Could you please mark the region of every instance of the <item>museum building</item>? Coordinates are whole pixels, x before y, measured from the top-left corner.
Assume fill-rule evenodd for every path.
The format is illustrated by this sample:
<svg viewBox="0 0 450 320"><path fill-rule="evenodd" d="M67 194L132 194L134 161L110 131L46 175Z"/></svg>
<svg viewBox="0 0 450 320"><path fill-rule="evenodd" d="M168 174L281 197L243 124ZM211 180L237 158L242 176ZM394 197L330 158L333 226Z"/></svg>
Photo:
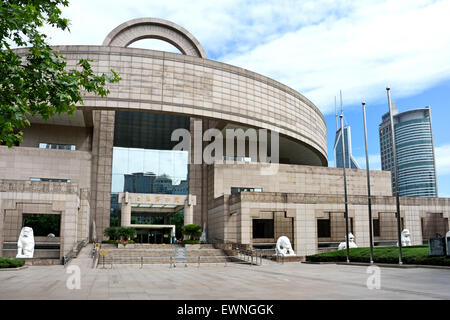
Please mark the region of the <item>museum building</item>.
<svg viewBox="0 0 450 320"><path fill-rule="evenodd" d="M106 73L113 69L123 78L116 84L109 85L110 94L105 99L88 94L73 116L64 114L45 121L37 116L30 117L31 126L24 129L23 144L10 148L0 145L0 242L1 256L15 256L17 240L22 226L35 226L36 258L61 258L81 242L105 239L104 230L111 225L133 226L137 231L137 241L147 243L172 243L177 231L173 219L177 213L183 213L184 224L194 223L203 227L209 243L235 243L249 247L273 247L278 237L283 235L289 238L297 255L303 256L334 248L345 239L344 198L344 182L342 169L328 167L327 152L327 131L324 117L316 106L300 93L274 80L248 70L208 59L204 50L196 38L183 28L166 20L151 18L140 18L123 23L109 33L100 46L56 46L52 48L67 57L68 67L75 67L80 58L90 58L95 72ZM264 170L271 160L250 152L249 139L244 139L244 155L233 149L233 155L210 163L193 161L193 152L173 148L180 142L173 139L173 131L183 129L191 133L191 148L200 148L200 155L207 144L202 138L210 128L224 133L229 130L265 129L278 134L277 150L270 149L271 155L277 153L276 171L269 175ZM410 230L413 244L420 244L437 233L444 235L449 228L450 199L401 197L401 226ZM391 173L387 171L370 171L375 245L391 245L396 242L396 207L391 186ZM369 235L366 171L358 169L347 169L347 175L350 230L359 246L369 246ZM145 38L161 39L175 46L182 54L128 47L132 43ZM17 49L18 53L25 54L27 49ZM265 146L273 146L269 138Z"/></svg>

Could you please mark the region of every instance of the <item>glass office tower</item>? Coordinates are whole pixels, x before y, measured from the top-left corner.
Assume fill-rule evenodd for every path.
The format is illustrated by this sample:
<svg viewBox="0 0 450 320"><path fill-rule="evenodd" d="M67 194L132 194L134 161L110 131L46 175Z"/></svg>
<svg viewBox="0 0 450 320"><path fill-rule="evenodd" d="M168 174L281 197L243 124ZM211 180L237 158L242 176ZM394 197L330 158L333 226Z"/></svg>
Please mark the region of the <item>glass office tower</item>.
<svg viewBox="0 0 450 320"><path fill-rule="evenodd" d="M399 113L394 105L393 110L394 127L398 167L399 193L400 196L416 197L438 197L436 175L434 149L431 117L431 111L429 107L411 110ZM379 126L380 146L381 162L382 170L393 170L392 144L391 139L390 116L387 112L382 118L382 122ZM393 193L395 193L395 183L394 175L392 175L392 183Z"/></svg>
<svg viewBox="0 0 450 320"><path fill-rule="evenodd" d="M360 169L360 168L357 162L354 158L352 154L351 137L351 131L350 126L344 126L345 160L346 168L355 169ZM341 129L339 128L336 133L335 141L334 146L334 151L335 163L337 168L343 168L342 151L342 146L341 141L342 137L341 133Z"/></svg>

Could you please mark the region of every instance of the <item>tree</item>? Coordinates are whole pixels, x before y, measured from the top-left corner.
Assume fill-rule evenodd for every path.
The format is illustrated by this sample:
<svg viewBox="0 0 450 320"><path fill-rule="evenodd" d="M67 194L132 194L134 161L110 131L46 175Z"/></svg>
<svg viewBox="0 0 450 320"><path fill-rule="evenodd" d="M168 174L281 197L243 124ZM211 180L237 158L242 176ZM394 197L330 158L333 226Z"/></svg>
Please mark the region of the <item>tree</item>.
<svg viewBox="0 0 450 320"><path fill-rule="evenodd" d="M120 78L118 74L111 69L111 74L96 75L93 71L90 64L93 60L85 59L78 60L77 69L68 69L65 57L54 51L46 42L47 36L38 30L46 24L60 29L69 31L69 21L61 16L60 6L68 7L68 0L1 0L0 5L0 144L11 146L22 142L22 129L30 124L26 116L40 114L45 121L56 114L67 113L72 114L78 104L83 104L83 91L105 97L109 92L105 84L118 82ZM24 47L29 46L27 50L19 53L10 46Z"/></svg>
<svg viewBox="0 0 450 320"><path fill-rule="evenodd" d="M176 238L181 239L181 231L184 224L184 214L180 211L176 213L171 217L171 224L175 225L176 234Z"/></svg>
<svg viewBox="0 0 450 320"><path fill-rule="evenodd" d="M109 227L104 230L104 235L109 237L111 241L112 240L117 240L120 236L119 231L119 227Z"/></svg>
<svg viewBox="0 0 450 320"><path fill-rule="evenodd" d="M123 240L128 240L136 238L137 234L135 229L131 227L119 227L119 231L118 231L120 239Z"/></svg>
<svg viewBox="0 0 450 320"><path fill-rule="evenodd" d="M202 229L201 226L194 224L189 224L182 227L182 234L187 236L189 238L187 239L196 240L194 239L200 237L202 233Z"/></svg>

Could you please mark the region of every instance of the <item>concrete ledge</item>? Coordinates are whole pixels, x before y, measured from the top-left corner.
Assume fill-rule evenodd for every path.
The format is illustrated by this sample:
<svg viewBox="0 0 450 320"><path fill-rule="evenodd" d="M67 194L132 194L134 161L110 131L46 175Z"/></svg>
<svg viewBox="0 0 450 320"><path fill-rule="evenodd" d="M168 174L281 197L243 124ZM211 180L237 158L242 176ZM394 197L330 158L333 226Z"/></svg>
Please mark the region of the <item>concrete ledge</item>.
<svg viewBox="0 0 450 320"><path fill-rule="evenodd" d="M25 266L14 268L0 268L0 271L15 271L25 269L29 267L27 266L23 265Z"/></svg>
<svg viewBox="0 0 450 320"><path fill-rule="evenodd" d="M334 264L339 265L360 266L376 266L380 267L399 268L422 268L439 269L450 270L450 266L427 265L421 265L405 264L399 265L399 264L377 263L372 264L368 263L358 262L352 262L348 263L344 262L317 262L306 261L301 263L310 264Z"/></svg>
<svg viewBox="0 0 450 320"><path fill-rule="evenodd" d="M272 256L271 260L278 262L302 262L306 259L305 258L304 256L288 256L284 257L278 256Z"/></svg>
<svg viewBox="0 0 450 320"><path fill-rule="evenodd" d="M46 265L62 265L62 263L60 259L46 259L36 258L33 258L29 259L24 259L26 260L25 263L26 266L35 265L41 265L39 266Z"/></svg>

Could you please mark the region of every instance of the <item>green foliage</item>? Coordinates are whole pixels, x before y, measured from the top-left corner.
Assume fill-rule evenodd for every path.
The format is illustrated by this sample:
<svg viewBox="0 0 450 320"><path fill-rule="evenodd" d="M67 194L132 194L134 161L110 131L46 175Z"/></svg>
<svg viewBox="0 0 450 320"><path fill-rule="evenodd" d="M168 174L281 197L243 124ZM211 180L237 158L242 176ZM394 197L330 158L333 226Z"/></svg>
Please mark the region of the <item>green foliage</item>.
<svg viewBox="0 0 450 320"><path fill-rule="evenodd" d="M136 243L132 240L126 240L128 241L120 240L103 240L102 243L105 244L119 244L119 243L127 245L125 244L132 244Z"/></svg>
<svg viewBox="0 0 450 320"><path fill-rule="evenodd" d="M23 218L24 220L24 226L31 227L33 230L34 236L46 236L51 233L55 234L56 238L60 236L60 220L61 216L54 214L24 214Z"/></svg>
<svg viewBox="0 0 450 320"><path fill-rule="evenodd" d="M47 36L39 31L46 25L69 31L69 20L61 17L61 10L59 6L68 6L68 0L3 0L0 4L0 144L4 144L10 147L22 142L22 132L23 128L30 125L27 116L39 114L46 120L56 114L67 113L72 114L78 104L83 104L82 94L89 93L105 97L109 92L105 84L118 82L120 78L118 74L111 69L111 74L96 75L93 71L90 64L93 60L85 59L79 60L75 69L67 68L66 58L58 53L53 51L46 42ZM11 46L23 47L28 46L28 50L12 50Z"/></svg>
<svg viewBox="0 0 450 320"><path fill-rule="evenodd" d="M200 240L184 240L183 239L182 244L200 244Z"/></svg>
<svg viewBox="0 0 450 320"><path fill-rule="evenodd" d="M184 224L184 214L181 212L176 212L171 218L171 224L175 225L175 229L176 235L175 233L176 238L177 238L181 239L182 235L182 233L181 231Z"/></svg>
<svg viewBox="0 0 450 320"><path fill-rule="evenodd" d="M118 217L112 216L110 218L110 226L119 226L119 222Z"/></svg>
<svg viewBox="0 0 450 320"><path fill-rule="evenodd" d="M104 230L104 235L110 238L110 240L116 240L120 237L119 230L120 227L109 227Z"/></svg>
<svg viewBox="0 0 450 320"><path fill-rule="evenodd" d="M131 227L119 227L119 237L122 239L129 240L127 239L132 239L136 238L137 234L135 229Z"/></svg>
<svg viewBox="0 0 450 320"><path fill-rule="evenodd" d="M25 263L25 259L11 258L0 257L0 268L15 268L23 266Z"/></svg>
<svg viewBox="0 0 450 320"><path fill-rule="evenodd" d="M450 257L440 256L442 257L432 257L428 256L428 245L418 245L420 246L402 247L402 260L404 264L435 265L450 266ZM383 263L389 263L398 264L398 247L376 247L373 249L374 257L374 262ZM332 251L309 256L306 257L306 261L317 262L346 262L346 250L339 250L337 251ZM369 248L350 248L350 261L355 262L370 262L370 252Z"/></svg>
<svg viewBox="0 0 450 320"><path fill-rule="evenodd" d="M132 239L136 238L137 234L135 229L131 227L124 227L120 226L122 227L109 227L104 230L104 235L107 236L112 240Z"/></svg>
<svg viewBox="0 0 450 320"><path fill-rule="evenodd" d="M201 226L194 224L189 224L182 227L182 234L188 237L188 239L196 240L194 239L200 237L202 233L202 229Z"/></svg>

